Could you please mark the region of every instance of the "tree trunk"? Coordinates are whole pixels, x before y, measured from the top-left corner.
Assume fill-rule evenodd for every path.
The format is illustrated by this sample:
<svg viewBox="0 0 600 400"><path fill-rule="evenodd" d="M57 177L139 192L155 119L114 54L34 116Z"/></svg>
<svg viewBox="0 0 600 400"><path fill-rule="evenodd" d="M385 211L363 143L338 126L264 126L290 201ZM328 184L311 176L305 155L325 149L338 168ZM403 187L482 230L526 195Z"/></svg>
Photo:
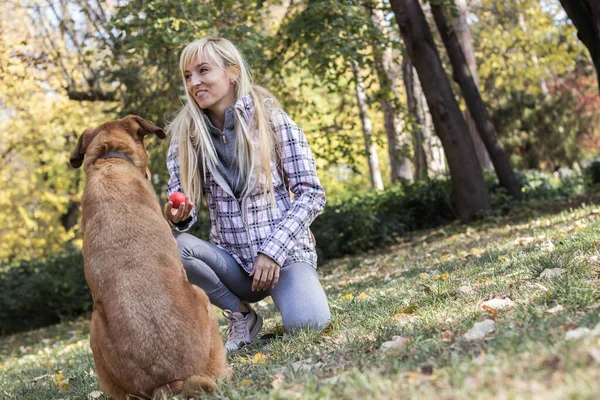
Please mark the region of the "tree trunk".
<svg viewBox="0 0 600 400"><path fill-rule="evenodd" d="M516 199L522 199L522 193L516 177L497 135L495 128L488 113L478 88L472 76L460 44L456 35L449 24L443 6L432 4L431 9L439 31L448 53L453 69L454 80L459 84L468 107L493 163L500 183L506 189L508 193Z"/></svg>
<svg viewBox="0 0 600 400"><path fill-rule="evenodd" d="M600 3L596 0L560 0L561 4L578 31L578 37L584 44L587 48L593 61L597 74L598 84L600 90Z"/></svg>
<svg viewBox="0 0 600 400"><path fill-rule="evenodd" d="M407 104L409 114L413 122L412 126L414 155L415 175L417 179L422 179L427 177L428 167L427 159L425 151L425 137L423 131L423 120L419 112L418 96L412 63L407 57L404 57L402 63L404 83L406 92Z"/></svg>
<svg viewBox="0 0 600 400"><path fill-rule="evenodd" d="M455 0L458 14L452 21L453 27L464 53L475 84L479 89L479 83L478 78L476 61L474 55L471 35L469 26L467 20L467 5L465 0ZM471 114L467 108L465 113L465 117L471 137L474 143L479 161L482 166L487 169L492 169L493 165L487 150L481 138Z"/></svg>
<svg viewBox="0 0 600 400"><path fill-rule="evenodd" d="M403 119L401 114L396 108L393 102L393 98L398 98L398 91L395 85L396 79L392 76L393 72L391 67L392 61L391 49L379 44L374 44L373 49L376 70L380 87L379 98L384 116L384 124L388 142L388 151L390 162L392 184L401 181L408 181L413 180L413 173L410 159L405 155L410 152L408 141L406 135L402 132L403 128ZM365 2L365 5L376 28L384 34L387 30L386 22L382 7L381 0L376 0L374 4L370 2Z"/></svg>
<svg viewBox="0 0 600 400"><path fill-rule="evenodd" d="M489 195L483 177L482 171L478 161L473 143L469 135L467 126L445 73L430 30L418 0L391 0L390 2L402 35L408 54L416 69L428 103L436 131L442 142L451 174L456 200L456 208L458 216L462 222L470 222L478 213L490 208Z"/></svg>
<svg viewBox="0 0 600 400"><path fill-rule="evenodd" d="M361 121L364 140L368 161L372 188L376 190L383 190L384 188L383 182L379 166L379 162L375 144L372 139L372 124L368 114L368 108L366 95L364 89L363 78L359 67L357 61L353 61L351 63L356 82L355 88L360 117Z"/></svg>

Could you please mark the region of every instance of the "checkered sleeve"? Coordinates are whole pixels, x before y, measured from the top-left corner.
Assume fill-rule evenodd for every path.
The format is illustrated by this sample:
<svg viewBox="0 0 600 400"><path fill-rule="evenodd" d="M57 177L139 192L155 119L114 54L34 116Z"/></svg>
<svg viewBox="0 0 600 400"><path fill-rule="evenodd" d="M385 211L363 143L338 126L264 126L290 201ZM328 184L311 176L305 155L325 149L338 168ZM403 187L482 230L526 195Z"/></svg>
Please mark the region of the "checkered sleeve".
<svg viewBox="0 0 600 400"><path fill-rule="evenodd" d="M283 110L274 110L274 125L279 131L282 142L282 165L289 178L290 189L294 195L294 200L291 207L261 246L258 251L268 256L282 266L288 254L294 247L298 238L307 231L312 222L325 207L326 199L325 193L317 175L315 161L303 131L295 124Z"/></svg>
<svg viewBox="0 0 600 400"><path fill-rule="evenodd" d="M170 177L167 186L167 199L173 192L182 192L180 177L180 167L178 158L179 148L177 141L172 140L169 146L166 162ZM184 232L190 229L193 224L197 221L197 208L194 204L190 217L186 220L176 224L171 221L168 221L172 227L181 232Z"/></svg>

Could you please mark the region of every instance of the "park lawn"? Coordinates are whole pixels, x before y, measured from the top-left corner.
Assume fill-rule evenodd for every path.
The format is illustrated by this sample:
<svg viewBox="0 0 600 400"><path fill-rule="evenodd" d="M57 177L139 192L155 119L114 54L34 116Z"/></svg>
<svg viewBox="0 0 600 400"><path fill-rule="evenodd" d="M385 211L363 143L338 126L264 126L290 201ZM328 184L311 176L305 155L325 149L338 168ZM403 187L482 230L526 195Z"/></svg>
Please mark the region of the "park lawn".
<svg viewBox="0 0 600 400"><path fill-rule="evenodd" d="M228 360L234 371L233 379L219 383L219 390L207 398L224 399L294 399L333 398L337 399L444 398L597 398L600 394L600 253L600 211L598 206L565 201L561 203L531 204L520 206L505 216L489 216L471 226L454 224L433 230L423 231L395 246L365 255L334 260L319 269L332 309L332 322L323 333L298 332L278 337L265 346L251 345L230 356ZM107 398L100 392L89 347L89 316L59 325L0 338L0 399L68 399ZM271 301L262 301L256 308L265 318L265 332L282 324ZM482 338L470 340L464 336L476 323L485 321L494 328ZM395 335L400 337L389 350L384 350ZM496 298L488 307L482 303Z"/></svg>

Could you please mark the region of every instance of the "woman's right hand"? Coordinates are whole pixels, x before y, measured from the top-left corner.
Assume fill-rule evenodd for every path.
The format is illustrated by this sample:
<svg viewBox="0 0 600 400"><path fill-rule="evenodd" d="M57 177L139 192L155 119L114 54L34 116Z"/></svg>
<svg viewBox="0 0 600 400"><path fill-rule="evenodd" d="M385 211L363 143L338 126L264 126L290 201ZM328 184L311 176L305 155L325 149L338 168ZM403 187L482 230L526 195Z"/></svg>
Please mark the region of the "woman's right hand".
<svg viewBox="0 0 600 400"><path fill-rule="evenodd" d="M186 196L185 200L185 204L180 204L179 208L173 208L173 201L168 201L165 207L165 215L168 220L176 224L189 218L191 212L194 206L190 198Z"/></svg>

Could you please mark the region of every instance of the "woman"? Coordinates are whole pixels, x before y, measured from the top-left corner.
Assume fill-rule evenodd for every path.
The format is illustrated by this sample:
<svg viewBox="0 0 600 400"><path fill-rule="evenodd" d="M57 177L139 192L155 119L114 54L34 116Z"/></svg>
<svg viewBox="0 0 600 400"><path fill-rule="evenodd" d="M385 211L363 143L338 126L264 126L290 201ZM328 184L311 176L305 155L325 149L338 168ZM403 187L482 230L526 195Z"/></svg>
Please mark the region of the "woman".
<svg viewBox="0 0 600 400"><path fill-rule="evenodd" d="M178 232L175 232L183 264L190 281L205 290L213 304L224 310L224 315L229 321L229 337L225 347L229 351L236 350L253 339L262 327L262 320L249 305L270 295L281 313L286 331L304 327L320 330L329 322L330 312L326 297L316 273L317 257L309 226L325 206L325 194L317 176L314 159L303 133L279 106L271 94L263 88L252 84L250 72L238 49L228 40L221 38L206 38L189 43L180 56L180 69L186 90L187 101L168 128L171 139L167 160L170 177L166 194L180 191L186 194L186 202L175 209L170 201L166 204L165 215ZM195 223L198 211L194 204L201 204L202 195L207 202L212 223L209 243L184 232Z"/></svg>

